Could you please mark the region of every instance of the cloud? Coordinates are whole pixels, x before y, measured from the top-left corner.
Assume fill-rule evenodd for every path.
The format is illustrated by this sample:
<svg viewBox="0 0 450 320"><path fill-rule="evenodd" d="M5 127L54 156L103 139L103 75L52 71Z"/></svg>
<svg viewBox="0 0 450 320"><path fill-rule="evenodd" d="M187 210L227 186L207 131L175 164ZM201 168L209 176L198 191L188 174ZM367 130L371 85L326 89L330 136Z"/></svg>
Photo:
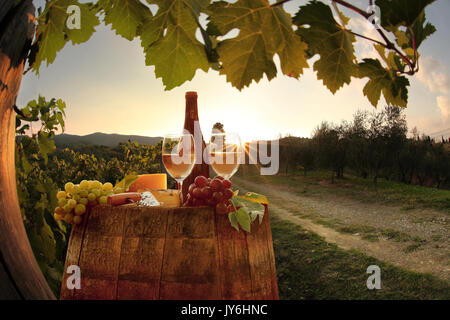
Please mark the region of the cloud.
<svg viewBox="0 0 450 320"><path fill-rule="evenodd" d="M450 79L446 71L444 64L430 56L420 58L420 70L417 74L417 78L427 86L431 92L435 93L446 94L450 93Z"/></svg>
<svg viewBox="0 0 450 320"><path fill-rule="evenodd" d="M439 108L444 119L444 121L449 120L450 120L450 98L446 96L438 96L437 99L437 104Z"/></svg>

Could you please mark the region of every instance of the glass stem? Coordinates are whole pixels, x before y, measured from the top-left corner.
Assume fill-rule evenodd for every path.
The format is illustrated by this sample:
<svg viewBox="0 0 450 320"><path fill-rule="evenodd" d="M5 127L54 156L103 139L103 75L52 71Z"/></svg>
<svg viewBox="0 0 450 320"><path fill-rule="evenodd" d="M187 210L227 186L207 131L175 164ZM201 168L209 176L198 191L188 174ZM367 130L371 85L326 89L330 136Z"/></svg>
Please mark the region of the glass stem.
<svg viewBox="0 0 450 320"><path fill-rule="evenodd" d="M179 187L179 189L180 193L179 191L180 202L180 206L183 206L183 180L179 181L178 180Z"/></svg>

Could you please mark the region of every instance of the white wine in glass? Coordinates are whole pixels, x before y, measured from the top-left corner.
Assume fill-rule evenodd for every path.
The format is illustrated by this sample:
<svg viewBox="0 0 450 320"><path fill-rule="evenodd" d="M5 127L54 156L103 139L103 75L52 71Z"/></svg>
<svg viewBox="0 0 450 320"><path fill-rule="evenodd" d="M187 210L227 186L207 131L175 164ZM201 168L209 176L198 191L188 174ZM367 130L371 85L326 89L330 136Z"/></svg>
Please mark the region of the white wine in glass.
<svg viewBox="0 0 450 320"><path fill-rule="evenodd" d="M178 182L180 191L182 190L182 184L184 179L189 176L195 164L195 150L194 139L192 135L187 133L188 134L170 135L165 135L164 138L162 148L162 161L168 173ZM183 203L182 192L180 192L181 203Z"/></svg>
<svg viewBox="0 0 450 320"><path fill-rule="evenodd" d="M212 133L209 146L209 154L210 164L216 174L223 177L228 180L237 172L240 163L241 147L241 143L239 135L235 133Z"/></svg>

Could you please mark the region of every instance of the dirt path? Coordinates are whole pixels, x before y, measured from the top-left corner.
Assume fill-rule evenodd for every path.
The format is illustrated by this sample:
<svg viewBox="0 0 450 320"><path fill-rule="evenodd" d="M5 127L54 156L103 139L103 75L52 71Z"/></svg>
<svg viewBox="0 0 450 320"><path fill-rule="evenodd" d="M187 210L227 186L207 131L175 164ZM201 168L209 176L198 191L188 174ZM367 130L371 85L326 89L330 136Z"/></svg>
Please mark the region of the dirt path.
<svg viewBox="0 0 450 320"><path fill-rule="evenodd" d="M326 199L302 195L278 186L250 182L241 178L234 177L233 182L242 191L250 190L264 194L269 198L271 213L275 213L281 218L300 225L304 228L324 237L326 241L335 243L343 249L357 249L369 255L390 263L418 272L431 273L442 279L450 280L450 235L448 223L448 215L434 210L416 210L402 211L401 208L384 206L371 203L369 204L332 195L327 195ZM339 227L355 225L372 228L378 230L384 230L397 231L415 238L415 242L407 240L400 241L386 236L379 236L377 241L370 241L362 239L359 233L351 234L339 232ZM413 244L417 244L418 248L411 252L406 249Z"/></svg>

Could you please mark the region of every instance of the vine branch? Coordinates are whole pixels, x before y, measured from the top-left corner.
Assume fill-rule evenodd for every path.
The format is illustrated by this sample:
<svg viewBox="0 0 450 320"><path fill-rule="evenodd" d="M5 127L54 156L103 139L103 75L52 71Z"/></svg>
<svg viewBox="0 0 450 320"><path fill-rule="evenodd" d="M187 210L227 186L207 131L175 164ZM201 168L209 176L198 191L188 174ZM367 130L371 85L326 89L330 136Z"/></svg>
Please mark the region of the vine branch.
<svg viewBox="0 0 450 320"><path fill-rule="evenodd" d="M416 49L415 38L413 32L410 27L408 30L410 31L412 37L414 53L414 60L412 61L390 40L382 29L377 27L376 29L379 34L383 39L384 43L375 39L359 34L348 29L343 29L346 31L356 36L364 39L378 44L389 50L396 52L401 58L409 68L409 71L405 71L397 70L398 73L412 75L419 71L418 65L417 48ZM331 0L333 6L336 10L336 3L353 11L360 15L373 24L369 19L375 13L371 12L368 12L351 4L344 0ZM281 0L271 5L271 7L277 7L292 0ZM369 5L373 6L374 2L373 0L369 0Z"/></svg>
<svg viewBox="0 0 450 320"><path fill-rule="evenodd" d="M16 113L25 119L28 119L28 117L23 113L21 109L20 110L16 104L14 104L13 108Z"/></svg>
<svg viewBox="0 0 450 320"><path fill-rule="evenodd" d="M372 14L365 11L343 0L332 0L332 2L335 2L361 15L367 19L372 16Z"/></svg>
<svg viewBox="0 0 450 320"><path fill-rule="evenodd" d="M360 34L352 31L348 29L345 29L347 32L356 36L364 39L378 44L384 47L385 47L385 44L382 42L377 40Z"/></svg>
<svg viewBox="0 0 450 320"><path fill-rule="evenodd" d="M346 29L346 31L370 41L375 42L380 45L381 45L387 49L392 50L397 53L408 66L410 70L406 72L398 70L396 70L400 73L411 75L418 71L415 67L416 65L416 58L412 61L403 53L397 48L393 42L391 42L382 29L377 27L376 29L385 42L385 43L379 41L368 37L363 36ZM350 9L364 17L368 21L370 22L369 18L373 15L373 12L367 12L343 0L332 0L333 3L337 3L345 7ZM369 3L373 5L373 0L369 0ZM415 58L416 56L416 49L414 46Z"/></svg>
<svg viewBox="0 0 450 320"><path fill-rule="evenodd" d="M271 5L271 7L277 7L282 5L287 2L292 1L290 0L282 0L280 1L279 1Z"/></svg>

